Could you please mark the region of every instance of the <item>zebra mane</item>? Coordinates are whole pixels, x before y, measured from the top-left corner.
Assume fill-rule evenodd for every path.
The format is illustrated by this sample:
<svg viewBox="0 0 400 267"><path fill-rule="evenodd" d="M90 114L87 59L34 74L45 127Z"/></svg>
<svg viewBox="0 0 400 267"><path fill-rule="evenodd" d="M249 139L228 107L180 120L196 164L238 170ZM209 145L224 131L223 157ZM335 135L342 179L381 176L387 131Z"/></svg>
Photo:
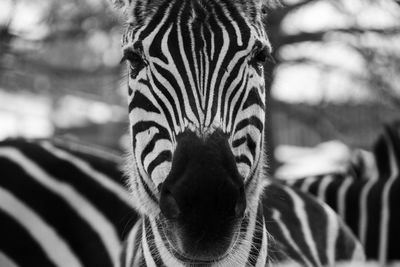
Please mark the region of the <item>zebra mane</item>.
<svg viewBox="0 0 400 267"><path fill-rule="evenodd" d="M122 12L126 18L126 21L132 25L138 25L142 24L144 20L152 16L159 6L167 0L111 0L112 5L117 9L122 10ZM268 10L272 10L282 6L281 0L228 0L233 2L244 14L253 21L259 20L261 14L261 20ZM197 5L204 7L217 0L191 0Z"/></svg>

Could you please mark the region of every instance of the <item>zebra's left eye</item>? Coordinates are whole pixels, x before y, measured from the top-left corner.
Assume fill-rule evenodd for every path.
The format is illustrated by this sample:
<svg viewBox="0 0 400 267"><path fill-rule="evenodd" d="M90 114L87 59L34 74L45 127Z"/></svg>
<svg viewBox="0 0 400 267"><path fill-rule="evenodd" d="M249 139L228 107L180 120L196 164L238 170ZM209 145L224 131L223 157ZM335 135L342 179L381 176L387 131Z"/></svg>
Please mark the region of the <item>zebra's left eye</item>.
<svg viewBox="0 0 400 267"><path fill-rule="evenodd" d="M130 71L130 75L132 78L136 78L136 77L141 70L146 66L146 63L141 53L133 50L125 50L124 53L122 60L121 58L121 63L125 61L128 61L129 63Z"/></svg>
<svg viewBox="0 0 400 267"><path fill-rule="evenodd" d="M144 63L143 59L140 53L132 50L125 50L123 56L121 60L121 63L127 61L132 65L135 66L135 65L139 65L143 63Z"/></svg>
<svg viewBox="0 0 400 267"><path fill-rule="evenodd" d="M264 46L256 49L253 56L253 61L259 65L263 65L272 58L272 57L268 48L269 47Z"/></svg>

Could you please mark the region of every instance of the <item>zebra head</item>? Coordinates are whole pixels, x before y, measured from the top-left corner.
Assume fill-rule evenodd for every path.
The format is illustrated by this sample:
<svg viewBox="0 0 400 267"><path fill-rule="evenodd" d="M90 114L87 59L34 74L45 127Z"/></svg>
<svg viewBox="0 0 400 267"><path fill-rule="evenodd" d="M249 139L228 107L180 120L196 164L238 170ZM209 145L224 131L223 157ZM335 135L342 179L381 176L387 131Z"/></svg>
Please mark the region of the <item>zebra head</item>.
<svg viewBox="0 0 400 267"><path fill-rule="evenodd" d="M217 258L225 254L234 244L246 214L255 213L261 191L261 174L263 163L263 137L265 109L265 92L263 65L269 57L271 48L267 39L261 17L262 0L119 0L116 4L123 8L128 21L123 38L123 59L127 62L128 74L128 94L130 129L132 143L127 164L130 188L138 208L146 217L160 219L159 227L175 250L193 259Z"/></svg>

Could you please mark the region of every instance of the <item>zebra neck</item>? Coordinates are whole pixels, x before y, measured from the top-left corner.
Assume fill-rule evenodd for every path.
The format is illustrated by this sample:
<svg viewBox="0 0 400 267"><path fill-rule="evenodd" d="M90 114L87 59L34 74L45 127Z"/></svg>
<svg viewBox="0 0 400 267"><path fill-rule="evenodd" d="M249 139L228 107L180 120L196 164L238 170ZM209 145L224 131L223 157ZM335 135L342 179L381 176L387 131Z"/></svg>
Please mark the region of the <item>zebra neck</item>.
<svg viewBox="0 0 400 267"><path fill-rule="evenodd" d="M124 266L186 266L194 264L193 260L186 258L174 249L165 235L160 220L146 217L143 217L135 226L129 237L125 249L128 249L123 254L126 258ZM196 262L195 265L218 266L265 266L267 258L268 237L261 205L260 204L256 212L249 212L242 221L240 230L236 235L236 240L231 248L225 256L217 260L208 262Z"/></svg>

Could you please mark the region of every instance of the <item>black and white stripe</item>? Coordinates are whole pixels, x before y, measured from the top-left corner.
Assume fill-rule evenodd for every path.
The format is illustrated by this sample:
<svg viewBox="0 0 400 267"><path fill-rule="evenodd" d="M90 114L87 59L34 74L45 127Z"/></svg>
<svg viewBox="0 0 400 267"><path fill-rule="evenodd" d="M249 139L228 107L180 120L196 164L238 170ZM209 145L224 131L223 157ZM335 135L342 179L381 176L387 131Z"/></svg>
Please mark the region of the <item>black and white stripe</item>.
<svg viewBox="0 0 400 267"><path fill-rule="evenodd" d="M304 191L313 194L333 208L339 214L355 233L364 247L367 257L378 261L383 265L393 260L400 260L399 248L400 232L398 228L400 224L400 212L396 206L399 202L400 190L400 123L394 123L387 126L374 146L374 156L377 164L373 166L377 170L370 170L371 166L354 164L348 173L334 173L294 180L290 183Z"/></svg>
<svg viewBox="0 0 400 267"><path fill-rule="evenodd" d="M12 140L0 142L0 168L1 172L0 187L0 256L1 266L8 266L12 261L17 266L113 266L117 264L122 241L138 217L132 207L129 196L122 182L121 175L114 159L101 157L91 152L87 153L75 146L60 142L52 143L47 141L31 142L20 140ZM8 261L7 265L1 259Z"/></svg>

